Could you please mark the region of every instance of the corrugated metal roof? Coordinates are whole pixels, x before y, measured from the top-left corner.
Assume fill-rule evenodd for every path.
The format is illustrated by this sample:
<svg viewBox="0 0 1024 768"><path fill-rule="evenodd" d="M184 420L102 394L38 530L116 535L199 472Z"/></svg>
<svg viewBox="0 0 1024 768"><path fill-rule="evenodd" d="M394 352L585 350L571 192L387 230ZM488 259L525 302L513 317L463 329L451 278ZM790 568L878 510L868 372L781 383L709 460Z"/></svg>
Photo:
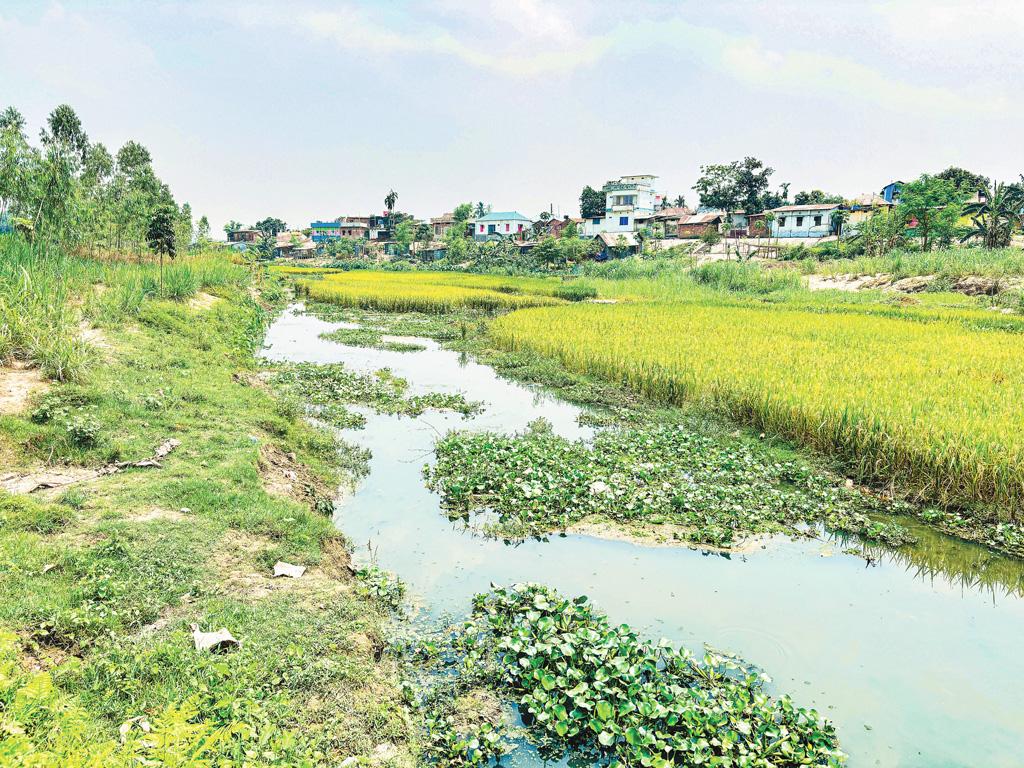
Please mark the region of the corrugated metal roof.
<svg viewBox="0 0 1024 768"><path fill-rule="evenodd" d="M607 246L617 246L619 243L619 237L623 238L627 246L637 246L637 241L634 232L623 232L619 233L611 232L602 232L597 235Z"/></svg>
<svg viewBox="0 0 1024 768"><path fill-rule="evenodd" d="M684 225L692 225L697 224L710 223L718 219L723 218L724 214L720 212L711 212L707 213L699 213L691 215L685 218L680 219L679 224Z"/></svg>
<svg viewBox="0 0 1024 768"><path fill-rule="evenodd" d="M824 203L820 204L814 204L792 205L783 206L772 209L772 212L793 212L817 210L831 210L839 207L839 204L829 204Z"/></svg>
<svg viewBox="0 0 1024 768"><path fill-rule="evenodd" d="M498 221L509 221L509 220L530 222L533 221L517 211L511 211L507 212L492 212L476 219L476 223Z"/></svg>

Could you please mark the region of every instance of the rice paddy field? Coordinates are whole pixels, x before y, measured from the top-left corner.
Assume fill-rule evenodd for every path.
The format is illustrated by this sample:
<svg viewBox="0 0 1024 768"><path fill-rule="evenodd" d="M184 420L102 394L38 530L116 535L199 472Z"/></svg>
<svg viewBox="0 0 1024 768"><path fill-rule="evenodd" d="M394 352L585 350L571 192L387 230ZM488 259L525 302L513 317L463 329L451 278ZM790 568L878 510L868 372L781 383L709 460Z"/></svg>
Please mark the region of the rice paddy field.
<svg viewBox="0 0 1024 768"><path fill-rule="evenodd" d="M318 271L315 279L301 279L298 283L300 293L314 300L346 306L389 311L414 311L442 313L464 308L489 310L510 309L558 304L565 301L557 295L563 290L563 282L557 278L509 278L500 276L439 272L377 272L360 270L341 272Z"/></svg>
<svg viewBox="0 0 1024 768"><path fill-rule="evenodd" d="M1018 334L999 331L975 331L951 322L920 323L894 318L845 313L825 314L778 306L760 307L683 304L624 304L609 306L593 305L523 311L496 319L490 332L497 343L507 349L531 349L557 358L570 369L614 379L654 399L676 403L687 400L704 401L766 431L783 434L844 459L860 477L906 485L924 497L945 504L995 503L1012 515L1024 500L1024 413L1019 394L1024 384L1024 363Z"/></svg>
<svg viewBox="0 0 1024 768"><path fill-rule="evenodd" d="M786 436L839 459L857 479L890 485L917 498L947 506L995 505L1004 517L1019 519L1024 496L1024 358L1020 354L1024 317L993 311L974 298L950 295L907 301L879 292L849 294L804 291L788 271L729 264L707 267L599 265L570 283L559 277L513 277L442 272L338 272L298 281L302 292L318 301L380 310L446 312L468 307L506 312L493 321L490 334L497 346L510 351L530 350L557 359L572 371L605 377L660 402L698 401L763 431ZM557 297L570 286L584 286L605 302L568 302Z"/></svg>

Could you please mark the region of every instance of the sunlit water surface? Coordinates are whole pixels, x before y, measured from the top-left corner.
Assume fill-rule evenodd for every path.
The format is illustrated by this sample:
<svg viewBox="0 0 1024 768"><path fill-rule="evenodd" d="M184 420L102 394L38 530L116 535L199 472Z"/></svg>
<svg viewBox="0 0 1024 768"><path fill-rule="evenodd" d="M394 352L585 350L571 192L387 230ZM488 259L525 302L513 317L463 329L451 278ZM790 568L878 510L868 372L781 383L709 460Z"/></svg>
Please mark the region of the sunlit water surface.
<svg viewBox="0 0 1024 768"><path fill-rule="evenodd" d="M513 544L482 538L445 518L437 495L426 489L421 475L437 437L452 429L516 431L541 416L561 435L588 438L593 431L576 423L579 409L541 392L500 378L493 370L423 339L426 351L405 353L356 348L320 339L320 333L351 324L324 322L293 307L268 329L265 355L276 360L341 363L363 373L386 367L410 381L411 393L458 392L487 404L483 413L472 418L432 412L416 418L377 415L368 410L365 430L343 432L344 439L372 450L369 477L337 507L336 524L357 543L357 557L367 558L371 546L380 565L399 574L427 615L466 614L472 595L498 584L537 580L570 595L586 594L616 622L627 622L653 638L664 637L700 653L705 643L736 653L771 675L775 692L789 692L799 705L814 706L835 722L852 766L1019 766L1024 764L1024 604L1020 563L920 528L921 545L912 551L876 552L876 562L842 553L845 544L826 538L795 541L779 536L747 555L726 557L681 547L651 547L574 535ZM535 753L525 752L515 763L539 763Z"/></svg>

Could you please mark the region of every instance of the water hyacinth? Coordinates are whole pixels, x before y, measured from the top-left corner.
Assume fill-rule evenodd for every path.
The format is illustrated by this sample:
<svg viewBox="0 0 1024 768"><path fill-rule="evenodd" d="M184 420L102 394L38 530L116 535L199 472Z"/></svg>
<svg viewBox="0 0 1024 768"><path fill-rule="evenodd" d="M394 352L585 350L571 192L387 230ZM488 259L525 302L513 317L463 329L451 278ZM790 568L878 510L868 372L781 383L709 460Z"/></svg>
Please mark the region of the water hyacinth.
<svg viewBox="0 0 1024 768"><path fill-rule="evenodd" d="M584 597L569 599L541 585L524 584L476 595L472 617L449 637L451 653L439 654L460 673L476 683L483 680L517 701L523 720L546 753L553 757L572 749L578 757L614 766L648 766L662 768L679 765L788 767L793 766L839 766L845 763L834 728L814 710L798 707L788 696L772 697L765 689L768 678L736 659L710 650L699 660L685 648L644 640L628 625L615 626Z"/></svg>
<svg viewBox="0 0 1024 768"><path fill-rule="evenodd" d="M436 443L436 463L424 470L428 486L440 494L452 517L468 517L475 512L494 511L499 519L488 532L511 537L535 536L562 529L592 516L623 523L668 523L676 526L675 536L696 543L728 547L755 533L798 532L806 525L818 523L896 545L912 540L906 530L893 522L876 522L867 516L906 510L904 505L869 496L799 462L783 459L747 441L699 434L681 425L649 425L601 431L591 443L568 440L535 423L521 435L452 432Z"/></svg>
<svg viewBox="0 0 1024 768"><path fill-rule="evenodd" d="M407 395L408 382L385 368L369 375L357 373L348 369L341 363L327 364L300 363L296 364L280 364L271 382L282 390L297 396L320 409L325 409L326 420L346 428L361 426L361 420L348 416L344 409L337 410L338 406L346 404L366 405L381 413L417 416L428 410L450 410L468 416L482 411L482 403L468 401L461 394L435 392L419 395Z"/></svg>

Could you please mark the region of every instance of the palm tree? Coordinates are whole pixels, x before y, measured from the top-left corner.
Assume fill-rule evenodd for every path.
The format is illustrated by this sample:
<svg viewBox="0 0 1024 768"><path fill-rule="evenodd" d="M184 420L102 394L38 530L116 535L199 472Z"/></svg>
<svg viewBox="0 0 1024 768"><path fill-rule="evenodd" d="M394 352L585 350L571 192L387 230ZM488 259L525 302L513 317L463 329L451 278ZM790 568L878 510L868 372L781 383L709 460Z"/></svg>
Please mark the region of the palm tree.
<svg viewBox="0 0 1024 768"><path fill-rule="evenodd" d="M972 228L961 238L961 242L976 237L981 240L983 247L990 249L1010 246L1013 229L1020 216L1021 207L1024 203L1024 195L1015 187L998 182L984 189L982 200L965 204L963 208L963 214L972 217Z"/></svg>
<svg viewBox="0 0 1024 768"><path fill-rule="evenodd" d="M675 207L685 207L686 203L684 195L678 195L673 202Z"/></svg>
<svg viewBox="0 0 1024 768"><path fill-rule="evenodd" d="M393 211L398 198L397 194L392 188L383 200L388 211L388 227L389 233L393 228Z"/></svg>
<svg viewBox="0 0 1024 768"><path fill-rule="evenodd" d="M476 206L475 210L475 214L477 218L484 216L487 213L486 208L483 202L479 201Z"/></svg>

